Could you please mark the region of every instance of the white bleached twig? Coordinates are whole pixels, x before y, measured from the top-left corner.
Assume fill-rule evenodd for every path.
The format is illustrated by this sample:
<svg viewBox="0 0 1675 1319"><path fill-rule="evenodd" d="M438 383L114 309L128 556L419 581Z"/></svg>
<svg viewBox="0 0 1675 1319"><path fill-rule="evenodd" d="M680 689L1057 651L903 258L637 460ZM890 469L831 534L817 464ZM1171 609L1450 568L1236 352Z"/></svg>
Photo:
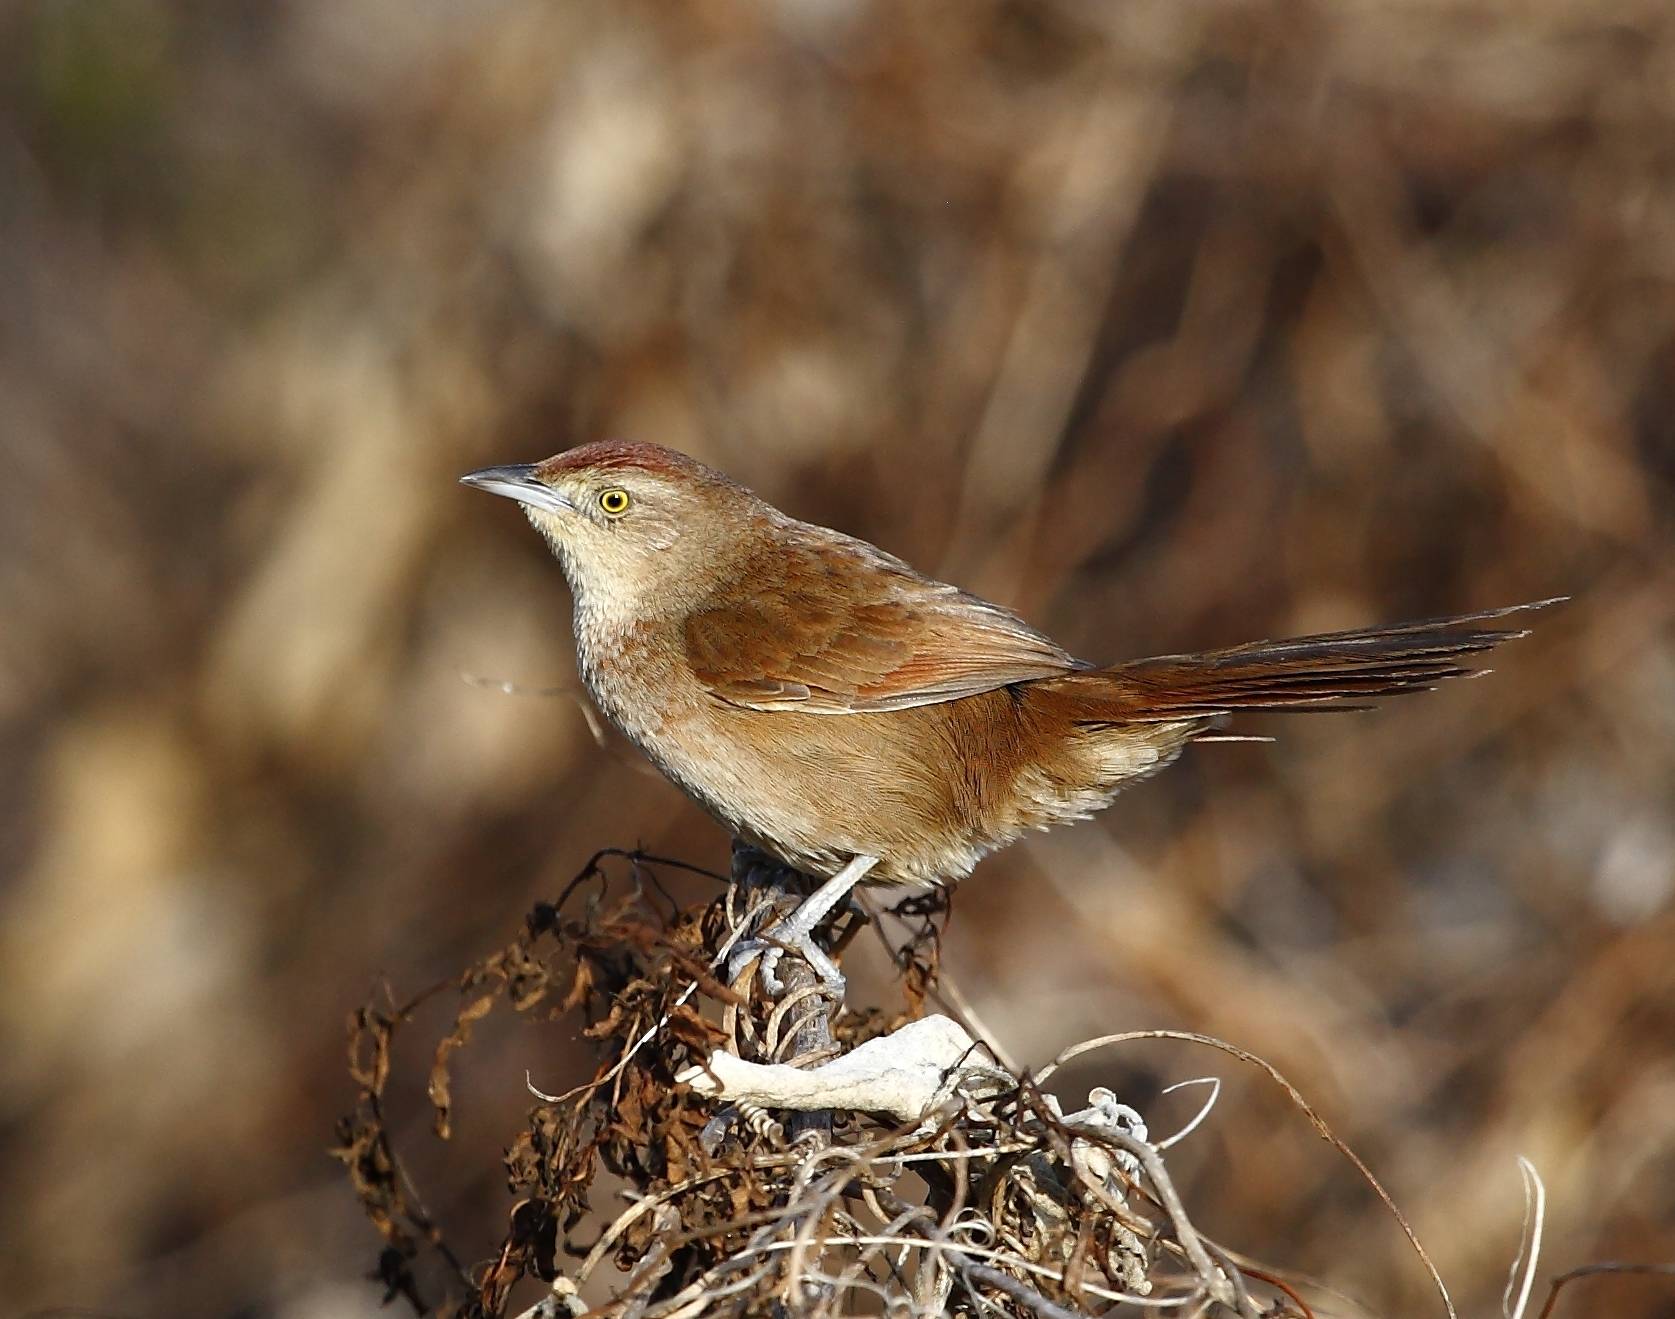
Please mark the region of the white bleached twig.
<svg viewBox="0 0 1675 1319"><path fill-rule="evenodd" d="M723 1050L712 1054L705 1066L690 1066L676 1077L699 1092L766 1107L805 1111L836 1109L883 1113L905 1123L920 1120L968 1084L1012 1083L960 1025L946 1016L934 1015L907 1024L891 1034L867 1041L846 1054L812 1068L801 1069L786 1065L751 1063Z"/></svg>

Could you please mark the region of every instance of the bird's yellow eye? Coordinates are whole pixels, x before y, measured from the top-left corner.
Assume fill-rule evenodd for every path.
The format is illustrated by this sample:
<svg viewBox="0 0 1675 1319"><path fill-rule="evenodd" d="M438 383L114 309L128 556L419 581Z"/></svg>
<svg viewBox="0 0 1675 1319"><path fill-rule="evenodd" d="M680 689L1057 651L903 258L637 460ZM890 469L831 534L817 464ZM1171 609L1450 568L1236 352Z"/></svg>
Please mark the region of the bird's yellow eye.
<svg viewBox="0 0 1675 1319"><path fill-rule="evenodd" d="M611 488L602 492L599 497L599 506L606 515L614 517L623 515L629 508L631 501L627 491L620 488Z"/></svg>

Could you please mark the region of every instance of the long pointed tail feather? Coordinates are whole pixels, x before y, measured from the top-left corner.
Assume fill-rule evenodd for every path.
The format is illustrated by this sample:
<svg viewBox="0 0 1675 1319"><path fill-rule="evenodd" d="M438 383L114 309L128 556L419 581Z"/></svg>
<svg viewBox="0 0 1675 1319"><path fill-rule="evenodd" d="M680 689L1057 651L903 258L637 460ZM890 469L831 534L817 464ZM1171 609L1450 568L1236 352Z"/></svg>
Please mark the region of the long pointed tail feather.
<svg viewBox="0 0 1675 1319"><path fill-rule="evenodd" d="M1527 634L1529 629L1489 626L1518 613L1545 608L1565 600L1565 596L1487 611L1378 628L1251 643L1209 652L1142 659L1098 671L1113 682L1101 701L1100 722L1157 722L1223 716L1239 710L1324 711L1367 709L1369 701L1433 688L1441 681L1483 673L1464 660Z"/></svg>

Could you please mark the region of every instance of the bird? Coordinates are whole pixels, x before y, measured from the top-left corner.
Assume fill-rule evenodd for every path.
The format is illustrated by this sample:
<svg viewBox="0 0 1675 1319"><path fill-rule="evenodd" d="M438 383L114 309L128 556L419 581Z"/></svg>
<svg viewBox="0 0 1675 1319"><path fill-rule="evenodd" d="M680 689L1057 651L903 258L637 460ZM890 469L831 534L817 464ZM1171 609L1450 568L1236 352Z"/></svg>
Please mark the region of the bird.
<svg viewBox="0 0 1675 1319"><path fill-rule="evenodd" d="M578 672L595 706L670 780L744 843L822 884L788 917L735 949L735 959L764 955L763 972L785 950L799 953L841 1000L843 975L812 936L856 883L949 887L967 876L982 858L1032 832L1087 819L1123 789L1164 769L1191 743L1216 737L1238 711L1346 710L1476 673L1471 658L1528 631L1508 624L1513 616L1559 602L1562 597L1436 619L1103 664L1079 659L1009 609L928 576L867 541L787 515L716 469L672 448L607 439L569 449L538 463L488 467L460 477L465 485L516 501L557 558L571 589Z"/></svg>

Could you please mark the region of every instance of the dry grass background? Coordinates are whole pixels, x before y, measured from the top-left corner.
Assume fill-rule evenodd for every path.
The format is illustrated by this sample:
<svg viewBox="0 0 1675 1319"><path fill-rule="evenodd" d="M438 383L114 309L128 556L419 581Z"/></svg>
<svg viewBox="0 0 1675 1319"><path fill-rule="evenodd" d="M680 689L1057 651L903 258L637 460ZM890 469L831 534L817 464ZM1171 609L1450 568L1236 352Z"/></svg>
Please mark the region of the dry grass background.
<svg viewBox="0 0 1675 1319"><path fill-rule="evenodd" d="M635 844L721 866L727 840L669 787L594 744L573 704L473 688L461 672L540 686L573 682L562 580L513 511L455 488L457 473L609 434L663 440L714 461L797 514L841 526L1024 612L1083 655L1114 658L1571 593L1578 598L1480 682L1376 715L1258 725L1277 745L1204 747L1103 817L990 860L959 895L946 961L1000 1041L1028 1062L1103 1030L1178 1025L1227 1037L1285 1070L1385 1179L1471 1314L1493 1314L1519 1226L1518 1152L1547 1177L1551 1265L1675 1256L1675 17L1662 0L761 3L23 0L0 9L0 992L0 1289L6 1308L325 1319L374 1312L370 1235L324 1149L349 1098L341 1021L382 975L411 990L493 949L598 846ZM1165 1117L1157 1086L1214 1070L1230 1082L1213 1124L1171 1158L1201 1226L1256 1256L1324 1275L1389 1314L1432 1313L1423 1277L1373 1199L1272 1090L1210 1057L1153 1044L1058 1078L1073 1101L1100 1082ZM508 1208L498 1159L536 1084L562 1089L588 1065L582 1047L514 1026L485 1032L425 1181L454 1242L493 1247ZM1606 1278L1569 1294L1559 1314L1668 1315L1668 1286Z"/></svg>

